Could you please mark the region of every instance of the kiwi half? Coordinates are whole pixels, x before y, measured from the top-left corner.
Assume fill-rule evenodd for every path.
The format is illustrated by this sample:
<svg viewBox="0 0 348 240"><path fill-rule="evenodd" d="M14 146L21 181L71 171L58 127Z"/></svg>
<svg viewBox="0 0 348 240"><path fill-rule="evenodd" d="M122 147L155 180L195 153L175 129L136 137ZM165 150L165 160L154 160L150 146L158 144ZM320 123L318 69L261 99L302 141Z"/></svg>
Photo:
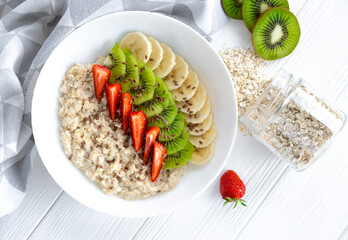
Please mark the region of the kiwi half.
<svg viewBox="0 0 348 240"><path fill-rule="evenodd" d="M124 53L118 44L117 42L110 51L109 55L106 58L104 62L104 65L108 68L110 69L111 73L110 80L113 81L118 78L121 76L119 75L125 75L126 71L126 58Z"/></svg>
<svg viewBox="0 0 348 240"><path fill-rule="evenodd" d="M121 84L123 93L124 92L128 92L131 88L139 85L139 77L138 64L136 60L132 54L129 50L123 50L123 52L125 56L125 62L122 63L126 65L126 67L125 74L120 75L119 78L114 82L118 82Z"/></svg>
<svg viewBox="0 0 348 240"><path fill-rule="evenodd" d="M167 155L163 167L162 165L162 169L166 170L169 169L180 167L188 163L192 156L192 154L194 150L194 146L188 141L186 145L182 150L177 152L173 154Z"/></svg>
<svg viewBox="0 0 348 240"><path fill-rule="evenodd" d="M184 118L183 114L177 114L176 118L175 119L170 125L160 129L160 131L158 139L163 142L169 141L175 138L181 134L184 128L185 124Z"/></svg>
<svg viewBox="0 0 348 240"><path fill-rule="evenodd" d="M166 148L168 156L170 154L171 154L175 153L183 149L186 145L189 139L189 136L187 132L186 127L184 127L184 128L180 135L175 138L174 138L169 141L165 141L167 142L160 141L165 148Z"/></svg>
<svg viewBox="0 0 348 240"><path fill-rule="evenodd" d="M156 86L155 84L156 82L156 78L153 72L145 63L141 62L138 65L139 75L139 79L140 85L137 86L130 89L129 92L132 97L132 103L135 105L139 105L143 103L144 102L151 100L153 97Z"/></svg>
<svg viewBox="0 0 348 240"><path fill-rule="evenodd" d="M222 0L222 4L223 8L227 15L234 19L243 19L242 10L242 8L244 0Z"/></svg>
<svg viewBox="0 0 348 240"><path fill-rule="evenodd" d="M244 0L244 5L243 3L242 11L243 17L245 24L249 30L251 32L257 20L263 12L267 11L269 9L276 7L281 7L285 8L289 10L289 5L287 0Z"/></svg>
<svg viewBox="0 0 348 240"><path fill-rule="evenodd" d="M282 8L273 8L263 13L256 23L252 35L252 39L255 50L261 57L267 60L273 60L278 59L284 57L288 55L294 50L298 43L301 33L299 24L295 15L286 9Z"/></svg>
<svg viewBox="0 0 348 240"><path fill-rule="evenodd" d="M156 126L160 128L163 128L171 124L174 120L175 119L178 112L178 107L177 109L174 105L170 104L168 107L164 108L164 110L159 114L154 116L149 119L148 120L148 125L149 127Z"/></svg>

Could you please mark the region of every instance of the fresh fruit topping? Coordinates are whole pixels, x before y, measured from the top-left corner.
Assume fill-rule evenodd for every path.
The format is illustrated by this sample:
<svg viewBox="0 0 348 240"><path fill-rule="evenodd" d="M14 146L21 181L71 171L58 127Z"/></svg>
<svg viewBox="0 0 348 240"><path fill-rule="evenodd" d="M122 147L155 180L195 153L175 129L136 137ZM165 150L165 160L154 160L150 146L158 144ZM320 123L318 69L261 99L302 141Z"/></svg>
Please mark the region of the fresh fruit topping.
<svg viewBox="0 0 348 240"><path fill-rule="evenodd" d="M145 113L141 111L136 111L138 112L134 112L130 113L130 120L131 134L133 142L133 146L134 146L136 152L138 152L142 146L143 145L145 130L146 132L146 121L147 121Z"/></svg>
<svg viewBox="0 0 348 240"><path fill-rule="evenodd" d="M129 92L132 97L134 106L135 105L139 105L143 103L144 102L151 100L153 97L155 88L156 78L153 72L145 63L141 62L138 65L139 75L140 85L136 87L131 88Z"/></svg>
<svg viewBox="0 0 348 240"><path fill-rule="evenodd" d="M215 142L212 142L211 144L204 148L195 148L195 149L192 155L190 162L197 165L203 165L208 163L212 158L215 152Z"/></svg>
<svg viewBox="0 0 348 240"><path fill-rule="evenodd" d="M166 107L161 113L152 117L148 120L148 126L156 126L160 128L163 128L171 124L174 120L178 112L178 108L174 107L176 106L171 105L171 106Z"/></svg>
<svg viewBox="0 0 348 240"><path fill-rule="evenodd" d="M223 199L225 200L224 205L228 203L229 202L235 202L234 207L235 208L239 202L244 206L247 206L245 201L241 198L244 196L246 188L243 182L235 172L231 170L228 170L221 176L220 181L220 192Z"/></svg>
<svg viewBox="0 0 348 240"><path fill-rule="evenodd" d="M165 147L167 151L167 154L172 154L177 152L183 149L186 145L188 141L189 137L189 136L185 127L184 130L176 137L170 140L165 142L161 142Z"/></svg>
<svg viewBox="0 0 348 240"><path fill-rule="evenodd" d="M159 174L163 164L166 153L166 149L163 145L158 142L157 141L154 145L153 154L152 168L151 177L151 181L154 182L155 182Z"/></svg>
<svg viewBox="0 0 348 240"><path fill-rule="evenodd" d="M189 100L194 96L197 91L199 84L199 80L198 75L194 72L190 70L189 69L189 74L187 78L180 88L176 89L171 92L176 101L185 101Z"/></svg>
<svg viewBox="0 0 348 240"><path fill-rule="evenodd" d="M173 90L178 88L184 83L186 79L189 74L189 67L185 60L181 57L180 56L176 56L176 63L173 69L172 70L167 76L163 78L163 80L169 90Z"/></svg>
<svg viewBox="0 0 348 240"><path fill-rule="evenodd" d="M208 117L201 123L196 124L188 123L187 126L189 135L194 136L200 136L204 134L210 129L211 129L213 122L213 116L211 112Z"/></svg>
<svg viewBox="0 0 348 240"><path fill-rule="evenodd" d="M118 79L115 80L115 82L119 82L121 84L123 92L128 92L131 88L139 85L139 73L137 65L137 62L129 50L123 50L126 59L124 63L123 63L126 67L125 73L124 75L120 75Z"/></svg>
<svg viewBox="0 0 348 240"><path fill-rule="evenodd" d="M175 153L166 156L165 162L162 168L164 170L171 169L175 168L180 167L188 163L191 158L192 154L194 150L194 146L188 141L183 149Z"/></svg>
<svg viewBox="0 0 348 240"><path fill-rule="evenodd" d="M145 140L144 157L144 163L146 164L151 151L157 139L160 129L157 127L150 127L147 131L145 136Z"/></svg>
<svg viewBox="0 0 348 240"><path fill-rule="evenodd" d="M257 20L263 12L267 11L269 9L276 7L282 7L288 9L289 9L289 5L287 0L244 0L243 6L242 8L243 18L246 25L250 32L251 32Z"/></svg>
<svg viewBox="0 0 348 240"><path fill-rule="evenodd" d="M207 98L207 91L203 84L201 82L198 87L197 91L193 97L189 100L181 102L177 102L177 104L176 104L181 111L188 114L194 114L201 110L203 107Z"/></svg>
<svg viewBox="0 0 348 240"><path fill-rule="evenodd" d="M94 81L95 93L97 100L100 101L100 98L103 91L109 79L110 75L110 71L108 68L95 64L94 64L92 68L93 77Z"/></svg>
<svg viewBox="0 0 348 240"><path fill-rule="evenodd" d="M106 96L109 110L110 118L113 120L115 120L116 113L117 111L121 93L122 91L121 85L118 83L116 84L108 84L106 88Z"/></svg>
<svg viewBox="0 0 348 240"><path fill-rule="evenodd" d="M175 65L176 61L176 56L174 52L173 52L171 48L162 43L160 44L163 50L163 58L159 65L155 70L154 72L157 77L162 78L166 76L171 72Z"/></svg>
<svg viewBox="0 0 348 240"><path fill-rule="evenodd" d="M121 110L122 122L125 135L126 134L129 124L129 118L130 114L132 111L132 101L131 97L129 93L123 93L121 97Z"/></svg>
<svg viewBox="0 0 348 240"><path fill-rule="evenodd" d="M284 57L288 55L294 50L298 43L301 34L299 24L295 15L286 9L282 8L273 8L268 10L262 14L256 23L252 35L252 39L255 50L261 57L267 60L273 60L278 59Z"/></svg>
<svg viewBox="0 0 348 240"><path fill-rule="evenodd" d="M148 61L147 64L152 70L155 70L159 65L163 58L163 50L159 42L155 39L151 37L148 37L149 42L150 41L152 48L152 52Z"/></svg>
<svg viewBox="0 0 348 240"><path fill-rule="evenodd" d="M213 142L216 136L216 128L215 123L212 123L212 125L210 129L205 133L203 135L197 136L190 136L189 141L196 147L201 148L206 147Z"/></svg>
<svg viewBox="0 0 348 240"><path fill-rule="evenodd" d="M159 136L159 140L160 142L164 142L169 141L179 136L182 132L184 128L185 124L184 120L184 116L181 114L177 114L177 115L173 122L169 125L163 128L161 128Z"/></svg>
<svg viewBox="0 0 348 240"><path fill-rule="evenodd" d="M243 19L242 12L242 8L244 0L222 0L222 2L223 8L227 15L234 19Z"/></svg>
<svg viewBox="0 0 348 240"><path fill-rule="evenodd" d="M138 62L142 62L146 63L148 61L152 51L152 47L150 42L146 36L143 33L139 32L131 32L133 33L128 33L122 40L120 45L122 49L129 49L132 53Z"/></svg>
<svg viewBox="0 0 348 240"><path fill-rule="evenodd" d="M189 114L183 113L185 120L188 123L196 124L198 123L202 123L209 115L211 111L211 106L210 101L208 96L207 95L205 102L205 103L202 109L196 113L194 114Z"/></svg>
<svg viewBox="0 0 348 240"><path fill-rule="evenodd" d="M106 58L104 62L104 65L111 70L111 81L113 81L121 76L125 74L126 70L126 65L124 64L126 60L125 56L122 50L118 44L119 43L116 43L111 50L109 54Z"/></svg>

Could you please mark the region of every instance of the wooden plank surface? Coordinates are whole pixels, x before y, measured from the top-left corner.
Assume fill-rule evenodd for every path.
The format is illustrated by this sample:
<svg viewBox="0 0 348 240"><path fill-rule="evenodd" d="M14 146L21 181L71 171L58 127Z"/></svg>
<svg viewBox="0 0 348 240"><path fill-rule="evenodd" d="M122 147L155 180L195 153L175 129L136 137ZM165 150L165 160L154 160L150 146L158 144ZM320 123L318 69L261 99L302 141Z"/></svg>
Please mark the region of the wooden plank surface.
<svg viewBox="0 0 348 240"><path fill-rule="evenodd" d="M150 218L131 219L114 217L99 213L80 204L66 194L56 185L39 160L35 162L32 177L26 198L20 208L7 217L8 223L0 222L0 239L86 239L218 239L222 238L235 239L336 239L340 236L348 236L344 232L348 222L348 191L346 185L348 178L348 127L346 127L335 143L317 164L304 172L298 173L289 168L255 139L238 134L232 156L224 169L235 169L247 185L246 201L249 207L233 209L229 206L222 207L222 201L219 197L219 183L218 179L199 197L185 206L173 212ZM269 65L269 69L273 70L283 66L288 70L302 76L329 99L333 101L344 111L348 113L348 31L345 25L348 21L348 1L316 0L298 1L292 0L289 7L298 17L302 32L300 44L292 55ZM213 46L218 50L225 43L234 42L234 47L243 46L250 46L250 34L240 21L231 20L222 32L214 36Z"/></svg>

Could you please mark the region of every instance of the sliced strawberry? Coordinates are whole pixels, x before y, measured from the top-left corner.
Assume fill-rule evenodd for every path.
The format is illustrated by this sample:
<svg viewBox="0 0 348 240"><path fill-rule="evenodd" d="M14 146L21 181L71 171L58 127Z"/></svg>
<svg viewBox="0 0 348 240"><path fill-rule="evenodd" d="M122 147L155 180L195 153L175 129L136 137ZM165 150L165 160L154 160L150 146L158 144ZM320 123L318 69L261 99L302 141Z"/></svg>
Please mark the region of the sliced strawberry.
<svg viewBox="0 0 348 240"><path fill-rule="evenodd" d="M155 182L159 174L163 164L166 153L166 149L165 148L161 143L157 142L154 144L153 155L152 168L151 177L151 181L154 182Z"/></svg>
<svg viewBox="0 0 348 240"><path fill-rule="evenodd" d="M115 83L117 84L108 84L106 88L106 96L109 110L110 118L113 120L115 120L115 118L119 103L121 91L122 91L121 84L119 83Z"/></svg>
<svg viewBox="0 0 348 240"><path fill-rule="evenodd" d="M129 118L130 114L132 111L132 99L129 93L123 93L121 99L121 110L122 122L125 135L126 134L129 124Z"/></svg>
<svg viewBox="0 0 348 240"><path fill-rule="evenodd" d="M152 149L160 131L160 128L156 127L150 127L146 133L145 141L144 158L144 162L146 165L149 156L150 154L151 149Z"/></svg>
<svg viewBox="0 0 348 240"><path fill-rule="evenodd" d="M136 112L132 112L130 115L130 120L131 134L133 142L133 146L134 146L136 152L138 152L142 146L143 144L144 138L143 138L145 133L147 121L145 113L142 111L138 111Z"/></svg>
<svg viewBox="0 0 348 240"><path fill-rule="evenodd" d="M95 94L98 101L100 101L100 98L105 87L110 77L111 72L110 71L108 68L95 64L94 64L92 68L92 71L94 80Z"/></svg>

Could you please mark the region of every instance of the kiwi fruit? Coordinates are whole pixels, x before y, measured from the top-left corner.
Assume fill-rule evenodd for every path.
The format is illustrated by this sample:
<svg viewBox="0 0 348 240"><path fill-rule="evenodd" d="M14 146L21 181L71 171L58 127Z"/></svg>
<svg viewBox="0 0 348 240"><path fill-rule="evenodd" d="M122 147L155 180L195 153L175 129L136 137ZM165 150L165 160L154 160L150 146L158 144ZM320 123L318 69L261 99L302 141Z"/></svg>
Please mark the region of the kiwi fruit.
<svg viewBox="0 0 348 240"><path fill-rule="evenodd" d="M242 11L243 17L245 24L249 30L251 32L257 20L263 12L264 12L269 9L276 7L281 7L285 8L289 10L289 5L287 0L244 0Z"/></svg>
<svg viewBox="0 0 348 240"><path fill-rule="evenodd" d="M159 141L160 141L164 142L169 141L175 138L181 134L184 128L185 124L184 118L183 114L177 114L176 118L175 119L170 125L160 129L160 132L158 137Z"/></svg>
<svg viewBox="0 0 348 240"><path fill-rule="evenodd" d="M183 131L176 137L168 141L162 142L164 141L160 141L165 148L166 148L168 156L170 154L171 154L175 153L183 149L186 145L189 139L189 136L187 132L186 127L184 127Z"/></svg>
<svg viewBox="0 0 348 240"><path fill-rule="evenodd" d="M171 124L174 120L175 119L178 112L178 108L177 108L172 104L171 103L168 107L164 108L164 110L159 114L152 117L148 119L148 126L151 127L156 126L160 128L163 128Z"/></svg>
<svg viewBox="0 0 348 240"><path fill-rule="evenodd" d="M156 78L152 70L145 63L141 62L139 64L138 62L139 78L139 85L130 89L129 92L132 97L132 103L137 106L138 105L142 104L144 102L151 100L153 97L156 86L155 84L156 82Z"/></svg>
<svg viewBox="0 0 348 240"><path fill-rule="evenodd" d="M136 60L132 54L129 50L123 50L125 57L125 62L122 63L126 65L126 70L124 75L120 75L116 82L118 82L121 84L123 93L124 92L128 92L131 88L139 85L139 74L137 62Z"/></svg>
<svg viewBox="0 0 348 240"><path fill-rule="evenodd" d="M104 62L104 65L108 68L110 69L111 73L110 80L113 81L118 78L121 76L119 75L125 75L126 71L126 58L124 53L120 47L117 42L116 43L110 51L109 55L106 58Z"/></svg>
<svg viewBox="0 0 348 240"><path fill-rule="evenodd" d="M222 0L222 5L224 10L227 15L234 19L243 19L242 10L242 8L244 0Z"/></svg>
<svg viewBox="0 0 348 240"><path fill-rule="evenodd" d="M147 118L149 118L155 115L157 115L161 113L164 109L165 108L169 105L169 101L167 97L166 96L170 93L164 92L166 91L161 88L157 87L155 90L153 99L150 100L145 102L140 105L139 106L139 110L143 111L145 114Z"/></svg>
<svg viewBox="0 0 348 240"><path fill-rule="evenodd" d="M298 43L301 33L299 24L295 15L286 9L277 7L266 11L261 16L256 23L252 35L252 39L254 48L257 53L263 58L267 60L273 60L278 59L284 57L288 55L294 50Z"/></svg>
<svg viewBox="0 0 348 240"><path fill-rule="evenodd" d="M182 150L177 152L173 154L167 155L163 166L162 167L163 170L165 170L180 167L188 163L190 160L192 156L192 154L194 150L194 146L188 141L186 144L186 145Z"/></svg>
<svg viewBox="0 0 348 240"><path fill-rule="evenodd" d="M165 92L170 93L165 97L167 97L169 101L169 105L173 105L173 106L175 105L175 101L173 95L172 95L167 87L161 78L157 77L156 78L156 82L157 86L159 83L160 87L162 87Z"/></svg>

